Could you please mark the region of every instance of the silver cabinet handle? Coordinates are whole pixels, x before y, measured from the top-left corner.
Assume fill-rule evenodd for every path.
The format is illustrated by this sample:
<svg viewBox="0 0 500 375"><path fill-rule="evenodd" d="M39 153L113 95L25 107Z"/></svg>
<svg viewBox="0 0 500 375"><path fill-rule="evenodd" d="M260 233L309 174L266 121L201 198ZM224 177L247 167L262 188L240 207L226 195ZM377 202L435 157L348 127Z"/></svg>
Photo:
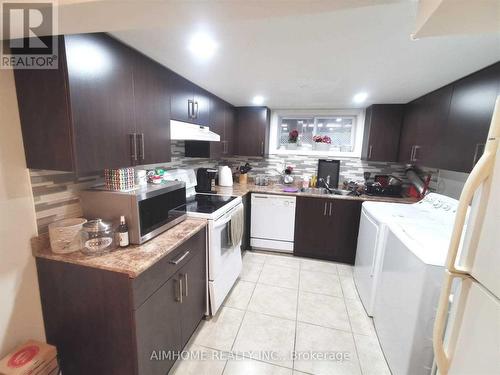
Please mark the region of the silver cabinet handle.
<svg viewBox="0 0 500 375"><path fill-rule="evenodd" d="M196 100L194 103L194 113L193 115L195 119L198 118L198 103Z"/></svg>
<svg viewBox="0 0 500 375"><path fill-rule="evenodd" d="M414 146L411 147L410 156L410 161L414 161L413 157L414 151Z"/></svg>
<svg viewBox="0 0 500 375"><path fill-rule="evenodd" d="M189 255L190 251L188 250L181 255L181 256L174 260L170 260L169 263L172 264L176 265L178 264Z"/></svg>
<svg viewBox="0 0 500 375"><path fill-rule="evenodd" d="M130 139L131 155L132 161L137 161L137 135L136 133L132 133L129 135Z"/></svg>
<svg viewBox="0 0 500 375"><path fill-rule="evenodd" d="M417 145L415 145L414 148L413 161L418 161L417 154L417 152L421 147Z"/></svg>
<svg viewBox="0 0 500 375"><path fill-rule="evenodd" d="M188 274L186 274L188 273L184 274L184 281L185 285L184 290L184 296L187 297L188 297Z"/></svg>
<svg viewBox="0 0 500 375"><path fill-rule="evenodd" d="M369 147L368 159L371 159L372 155L373 146L371 144Z"/></svg>
<svg viewBox="0 0 500 375"><path fill-rule="evenodd" d="M324 216L326 216L327 210L327 208L328 202L325 202L324 205Z"/></svg>
<svg viewBox="0 0 500 375"><path fill-rule="evenodd" d="M141 133L137 134L137 135L139 139L139 146L138 148L139 150L137 158L139 161L144 160L144 156L145 152L144 147L144 133Z"/></svg>
<svg viewBox="0 0 500 375"><path fill-rule="evenodd" d="M194 118L194 111L193 100L190 100L189 98L188 103L188 117L190 118Z"/></svg>
<svg viewBox="0 0 500 375"><path fill-rule="evenodd" d="M263 157L264 155L264 143L262 140L261 145L261 153Z"/></svg>
<svg viewBox="0 0 500 375"><path fill-rule="evenodd" d="M332 214L332 210L333 202L331 202L330 205L329 212L329 216L333 215Z"/></svg>
<svg viewBox="0 0 500 375"><path fill-rule="evenodd" d="M183 294L182 279L177 279L175 280L178 286L178 288L176 292L176 299L175 297L176 302L180 302L181 304L183 301Z"/></svg>

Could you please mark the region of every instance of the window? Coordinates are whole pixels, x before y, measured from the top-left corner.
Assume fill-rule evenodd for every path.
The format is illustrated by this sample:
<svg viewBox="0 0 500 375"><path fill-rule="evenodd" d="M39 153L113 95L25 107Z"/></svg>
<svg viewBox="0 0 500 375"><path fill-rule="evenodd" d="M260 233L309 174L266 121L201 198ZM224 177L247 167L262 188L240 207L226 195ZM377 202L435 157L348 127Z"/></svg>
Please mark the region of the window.
<svg viewBox="0 0 500 375"><path fill-rule="evenodd" d="M354 157L359 157L361 153L361 146L364 122L364 109L352 109L350 110L275 110L272 114L271 126L270 153L279 154L310 155L320 155Z"/></svg>
<svg viewBox="0 0 500 375"><path fill-rule="evenodd" d="M278 129L279 133L278 137L281 148L328 151L353 152L355 140L354 126L356 119L354 116L320 117L288 117L284 116L280 118L280 123ZM296 141L293 132L298 135Z"/></svg>

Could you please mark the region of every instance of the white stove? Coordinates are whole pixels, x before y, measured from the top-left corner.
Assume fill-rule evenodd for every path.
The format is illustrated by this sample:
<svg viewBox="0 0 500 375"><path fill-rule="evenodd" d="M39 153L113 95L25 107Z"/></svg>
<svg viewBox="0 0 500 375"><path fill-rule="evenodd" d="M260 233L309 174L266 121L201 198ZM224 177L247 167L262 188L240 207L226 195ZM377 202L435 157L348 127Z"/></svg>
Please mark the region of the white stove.
<svg viewBox="0 0 500 375"><path fill-rule="evenodd" d="M202 218L210 220L215 220L223 215L242 202L241 197L231 196L223 196L212 194L202 194L198 193L186 198L186 211L188 216Z"/></svg>
<svg viewBox="0 0 500 375"><path fill-rule="evenodd" d="M182 181L186 182L186 203L185 208L188 217L202 218L208 220L207 243L207 254L208 298L207 315L215 315L239 276L242 268L241 243L233 244L231 240L230 231L233 216L240 215L243 209L241 197L231 196L224 196L213 194L200 194L195 192L196 180L194 169L178 169L166 172L165 180ZM232 225L242 225L242 219Z"/></svg>

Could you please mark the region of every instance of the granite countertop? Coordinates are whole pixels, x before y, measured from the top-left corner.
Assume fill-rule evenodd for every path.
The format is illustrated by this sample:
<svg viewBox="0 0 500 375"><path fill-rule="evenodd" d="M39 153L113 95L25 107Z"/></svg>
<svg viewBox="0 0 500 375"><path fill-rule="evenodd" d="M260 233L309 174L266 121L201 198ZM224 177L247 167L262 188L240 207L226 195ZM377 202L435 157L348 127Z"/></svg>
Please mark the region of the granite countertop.
<svg viewBox="0 0 500 375"><path fill-rule="evenodd" d="M128 274L131 279L136 277L172 251L207 225L206 220L200 219L188 218L170 229L141 245L132 245L124 249L119 249L101 256L89 256L82 253L80 251L68 254L56 254L51 251L48 236L49 235L37 237L32 240L33 253L35 257L59 261L116 272Z"/></svg>
<svg viewBox="0 0 500 375"><path fill-rule="evenodd" d="M283 192L284 185L280 184L276 184L267 186L258 186L252 183L244 184L234 183L233 187L226 187L216 186L217 194L224 195L230 195L243 196L249 193L261 193L285 195L299 196L334 199L354 200L382 202L399 203L413 203L418 201L418 199L410 197L401 197L403 198L393 197L375 196L365 195L357 196L325 194L317 194L298 192L295 193Z"/></svg>

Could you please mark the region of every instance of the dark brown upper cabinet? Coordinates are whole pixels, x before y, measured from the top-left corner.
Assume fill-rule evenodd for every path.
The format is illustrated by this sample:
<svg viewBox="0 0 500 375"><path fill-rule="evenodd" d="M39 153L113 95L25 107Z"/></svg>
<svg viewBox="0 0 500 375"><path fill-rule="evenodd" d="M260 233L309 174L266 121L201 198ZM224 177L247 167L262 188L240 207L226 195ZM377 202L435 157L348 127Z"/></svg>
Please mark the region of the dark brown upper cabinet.
<svg viewBox="0 0 500 375"><path fill-rule="evenodd" d="M209 124L210 130L220 136L220 142L192 141L185 141L185 155L188 157L201 157L205 158L218 159L225 156L229 156L233 154L234 133L234 110L233 106L212 94L210 100L210 107Z"/></svg>
<svg viewBox="0 0 500 375"><path fill-rule="evenodd" d="M461 79L421 97L405 105L405 110L400 142L399 161L425 166L445 169L462 172L470 172L483 150L492 116L496 97L500 92L500 62Z"/></svg>
<svg viewBox="0 0 500 375"><path fill-rule="evenodd" d="M136 54L134 61L134 117L136 126L135 128L137 140L137 158L139 164L150 164L171 161L170 123L170 88L169 83L170 75L164 67L152 60L140 54Z"/></svg>
<svg viewBox="0 0 500 375"><path fill-rule="evenodd" d="M443 141L440 148L438 167L458 171L469 172L473 167L483 152L494 109L496 98L500 93L500 62L464 78L454 83L452 96L447 121L440 137Z"/></svg>
<svg viewBox="0 0 500 375"><path fill-rule="evenodd" d="M268 151L268 145L270 122L270 110L268 107L236 107L236 133L235 152L237 155L248 156L264 156Z"/></svg>
<svg viewBox="0 0 500 375"><path fill-rule="evenodd" d="M231 156L235 154L235 137L236 117L235 119L236 112L235 107L228 103L226 101L223 106L224 114L225 114L224 138L225 145L223 151L223 156Z"/></svg>
<svg viewBox="0 0 500 375"><path fill-rule="evenodd" d="M398 155L399 143L403 114L403 105L399 104L374 104L367 108L366 112L362 152L361 156L362 160L375 161L398 161Z"/></svg>
<svg viewBox="0 0 500 375"><path fill-rule="evenodd" d="M174 73L171 80L172 89L171 100L171 118L174 120L193 123L206 126L209 126L210 118L210 97L209 93L181 76Z"/></svg>
<svg viewBox="0 0 500 375"><path fill-rule="evenodd" d="M133 106L133 65L128 63L131 59L131 50L114 39L102 34L88 34L60 37L59 46L59 70L14 70L27 164L29 168L75 171L81 173L97 171L107 167L111 168L131 165L131 138L135 128Z"/></svg>
<svg viewBox="0 0 500 375"><path fill-rule="evenodd" d="M428 166L430 167L438 166L440 157L440 149L442 141L440 134L446 124L450 103L452 91L452 86L449 85L434 91L405 105L405 112L401 136L399 154L399 160L403 162Z"/></svg>
<svg viewBox="0 0 500 375"><path fill-rule="evenodd" d="M359 223L361 212L361 201L308 197L299 197L297 201L295 219L294 255L335 261L345 263L354 264L357 242Z"/></svg>
<svg viewBox="0 0 500 375"><path fill-rule="evenodd" d="M17 93L27 164L28 168L70 171L82 175L108 168L117 168L156 162L166 162L170 160L168 83L158 66L146 57L115 39L102 33L61 36L59 44L59 68L55 70L15 70L15 76Z"/></svg>

